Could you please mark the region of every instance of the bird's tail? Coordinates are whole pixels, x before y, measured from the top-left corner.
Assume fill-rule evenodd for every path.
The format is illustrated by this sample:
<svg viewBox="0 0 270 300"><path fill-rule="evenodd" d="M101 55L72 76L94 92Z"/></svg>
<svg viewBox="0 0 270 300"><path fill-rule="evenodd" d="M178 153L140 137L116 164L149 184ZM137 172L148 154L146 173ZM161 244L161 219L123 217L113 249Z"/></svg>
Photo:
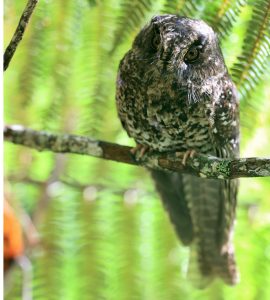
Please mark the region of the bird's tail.
<svg viewBox="0 0 270 300"><path fill-rule="evenodd" d="M233 248L230 249L231 252L220 253L218 249L215 254L213 250L209 253L205 253L204 248L198 241L194 241L190 247L190 251L189 264L187 276L191 281L197 288L204 288L216 278L221 278L226 284L231 285L235 285L239 280L239 275L236 266L234 255ZM211 258L210 255L214 255Z"/></svg>
<svg viewBox="0 0 270 300"><path fill-rule="evenodd" d="M190 245L190 262L188 274L197 287L203 287L216 277L221 277L228 285L236 284L238 280L238 275L235 262L232 238L235 215L237 185L237 181L233 180L222 180L204 179L185 174L173 173L167 173L159 171L151 171L152 175L162 199L163 203L167 210L178 235L185 245ZM194 275L199 273L201 276Z"/></svg>

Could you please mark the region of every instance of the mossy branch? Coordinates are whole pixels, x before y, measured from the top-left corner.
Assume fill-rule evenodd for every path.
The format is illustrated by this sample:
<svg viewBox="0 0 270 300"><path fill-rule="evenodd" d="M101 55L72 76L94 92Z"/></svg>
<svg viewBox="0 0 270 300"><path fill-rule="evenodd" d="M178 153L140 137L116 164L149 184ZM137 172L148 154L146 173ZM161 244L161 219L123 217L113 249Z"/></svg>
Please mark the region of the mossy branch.
<svg viewBox="0 0 270 300"><path fill-rule="evenodd" d="M26 146L41 151L47 150L59 153L74 153L84 155L92 156L105 159L159 170L170 171L174 171L186 173L205 178L230 179L242 177L263 177L270 176L270 158L257 158L223 159L211 156L196 153L193 158L188 157L184 166L182 159L185 153L157 153L149 152L144 155L142 159L138 160L131 153L131 147L116 144L92 139L87 137L65 134L54 134L43 131L37 131L25 128L20 125L14 125L4 127L4 139L15 144Z"/></svg>
<svg viewBox="0 0 270 300"><path fill-rule="evenodd" d="M29 0L25 8L19 21L18 25L10 42L5 51L4 56L4 72L8 67L10 62L16 50L19 43L22 39L24 33L30 18L35 8L38 1L39 0Z"/></svg>

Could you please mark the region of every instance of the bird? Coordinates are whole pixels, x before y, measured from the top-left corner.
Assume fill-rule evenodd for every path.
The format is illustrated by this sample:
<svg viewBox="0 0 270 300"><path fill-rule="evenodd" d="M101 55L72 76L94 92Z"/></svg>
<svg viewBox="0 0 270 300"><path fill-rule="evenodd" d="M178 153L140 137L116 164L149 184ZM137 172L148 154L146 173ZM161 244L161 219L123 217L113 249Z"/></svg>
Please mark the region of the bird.
<svg viewBox="0 0 270 300"><path fill-rule="evenodd" d="M154 16L140 31L135 38L130 49L120 61L116 83L116 104L118 115L124 129L140 148L163 153L173 152L198 153L216 156L220 158L239 158L239 103L236 89L229 74L222 54L217 35L211 27L203 21L182 16L166 14ZM169 172L157 170L150 170L151 174L164 206L179 238L185 246L190 246L190 270L194 269L198 270L198 284L207 285L218 277L230 286L240 281L234 253L233 236L236 214L238 179L208 179L178 172Z"/></svg>

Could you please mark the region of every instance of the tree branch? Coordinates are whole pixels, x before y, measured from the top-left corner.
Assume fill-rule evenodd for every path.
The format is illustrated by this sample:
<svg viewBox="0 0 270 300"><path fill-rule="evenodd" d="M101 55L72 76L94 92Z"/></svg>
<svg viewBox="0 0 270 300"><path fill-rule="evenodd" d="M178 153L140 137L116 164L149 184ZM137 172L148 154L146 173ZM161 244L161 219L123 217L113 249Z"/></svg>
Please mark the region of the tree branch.
<svg viewBox="0 0 270 300"><path fill-rule="evenodd" d="M47 150L60 153L73 153L91 156L129 164L147 167L153 169L171 171L176 171L186 173L205 178L231 179L241 177L263 177L270 176L270 158L252 158L230 159L221 159L216 157L199 154L195 154L194 158L188 158L185 165L182 164L182 158L184 154L174 153L157 153L149 152L139 161L134 158L130 151L132 148L130 147L92 139L87 137L65 134L58 135L42 131L37 131L25 128L20 125L14 125L12 126L5 126L4 131L4 139L13 143L33 148L39 151Z"/></svg>
<svg viewBox="0 0 270 300"><path fill-rule="evenodd" d="M13 36L10 42L5 51L4 56L4 72L8 67L10 62L15 52L20 41L21 41L27 25L36 5L38 1L39 0L29 0L23 12L17 27Z"/></svg>

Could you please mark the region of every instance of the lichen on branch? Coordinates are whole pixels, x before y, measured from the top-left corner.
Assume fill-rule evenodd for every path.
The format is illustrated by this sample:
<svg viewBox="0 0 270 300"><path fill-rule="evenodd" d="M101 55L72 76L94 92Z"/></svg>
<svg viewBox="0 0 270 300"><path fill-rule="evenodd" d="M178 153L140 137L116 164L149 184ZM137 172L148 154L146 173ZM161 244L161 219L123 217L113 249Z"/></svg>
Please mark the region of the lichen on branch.
<svg viewBox="0 0 270 300"><path fill-rule="evenodd" d="M41 151L47 150L58 153L72 153L91 156L124 163L160 170L186 173L205 178L228 179L243 177L263 177L270 176L270 158L256 158L223 159L212 156L196 153L192 158L188 157L185 164L181 163L185 153L166 153L148 152L138 161L131 152L131 147L116 144L97 140L82 136L66 134L55 134L44 131L37 131L26 128L20 125L13 125L4 127L4 139L15 144L21 145Z"/></svg>
<svg viewBox="0 0 270 300"><path fill-rule="evenodd" d="M38 2L38 0L28 0L28 2L25 8L19 21L18 25L10 42L5 51L4 56L4 72L8 67L10 62L16 50L19 43L22 39L24 33L31 16Z"/></svg>

